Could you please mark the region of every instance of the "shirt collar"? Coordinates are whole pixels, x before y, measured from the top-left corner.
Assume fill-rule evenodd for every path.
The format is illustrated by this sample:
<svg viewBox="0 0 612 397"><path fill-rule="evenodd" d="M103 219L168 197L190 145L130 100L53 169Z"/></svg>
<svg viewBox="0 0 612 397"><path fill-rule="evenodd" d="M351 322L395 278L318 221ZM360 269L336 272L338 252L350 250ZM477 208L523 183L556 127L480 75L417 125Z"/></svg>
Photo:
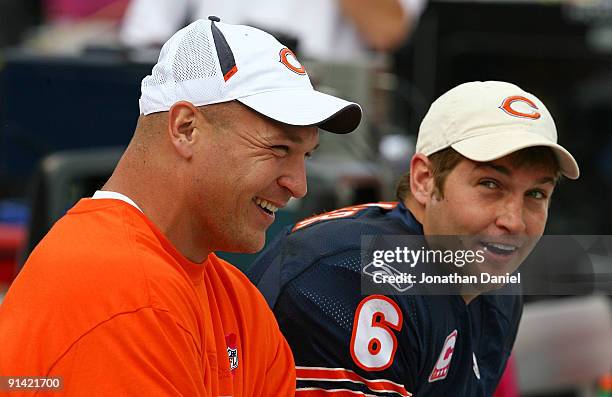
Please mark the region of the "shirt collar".
<svg viewBox="0 0 612 397"><path fill-rule="evenodd" d="M403 202L400 201L396 207L392 211L390 215L391 217L399 219L403 224L406 228L416 233L416 234L423 235L423 229L422 225L418 222L411 212L407 209Z"/></svg>
<svg viewBox="0 0 612 397"><path fill-rule="evenodd" d="M141 212L143 212L133 200L126 196L120 193L111 191L105 191L97 190L92 197L92 199L114 199L123 201L131 205L137 209Z"/></svg>

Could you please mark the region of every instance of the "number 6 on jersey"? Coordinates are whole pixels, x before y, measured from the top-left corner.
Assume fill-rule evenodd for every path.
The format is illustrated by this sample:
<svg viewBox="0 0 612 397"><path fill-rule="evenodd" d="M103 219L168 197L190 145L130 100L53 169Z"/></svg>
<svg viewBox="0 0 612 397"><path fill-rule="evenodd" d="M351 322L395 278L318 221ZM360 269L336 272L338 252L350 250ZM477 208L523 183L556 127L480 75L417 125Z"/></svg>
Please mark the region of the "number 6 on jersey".
<svg viewBox="0 0 612 397"><path fill-rule="evenodd" d="M398 331L402 328L403 317L398 305L388 297L380 295L373 295L363 299L359 304L356 310L354 320L350 347L353 360L359 367L367 371L379 371L387 368L392 364L397 347L397 338L392 330Z"/></svg>

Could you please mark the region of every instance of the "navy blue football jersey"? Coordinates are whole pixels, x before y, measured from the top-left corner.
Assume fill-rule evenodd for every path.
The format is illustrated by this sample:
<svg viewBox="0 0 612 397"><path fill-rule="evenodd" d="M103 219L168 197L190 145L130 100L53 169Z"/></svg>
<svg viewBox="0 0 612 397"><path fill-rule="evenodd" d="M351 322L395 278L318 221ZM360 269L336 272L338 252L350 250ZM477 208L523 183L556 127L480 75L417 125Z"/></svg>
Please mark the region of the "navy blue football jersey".
<svg viewBox="0 0 612 397"><path fill-rule="evenodd" d="M338 396L492 396L500 379L514 342L522 310L522 297L514 295L481 295L466 305L460 295L361 295L361 235L423 235L422 227L402 203L378 203L346 208L305 220L289 227L277 237L257 259L247 274L267 299L294 354L297 378L297 396L327 396L333 389Z"/></svg>

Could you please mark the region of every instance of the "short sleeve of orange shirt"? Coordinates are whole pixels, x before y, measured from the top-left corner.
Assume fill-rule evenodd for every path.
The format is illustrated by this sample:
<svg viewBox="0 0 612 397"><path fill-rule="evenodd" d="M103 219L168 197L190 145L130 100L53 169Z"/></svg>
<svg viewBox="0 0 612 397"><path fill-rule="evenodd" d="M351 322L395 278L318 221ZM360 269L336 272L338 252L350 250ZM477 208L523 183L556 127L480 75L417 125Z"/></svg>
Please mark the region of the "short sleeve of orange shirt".
<svg viewBox="0 0 612 397"><path fill-rule="evenodd" d="M203 264L192 263L179 254L155 226L136 208L122 201L110 199L83 199L57 223L34 251L8 292L0 309L0 376L61 376L64 382L62 395L253 396L293 396L295 388L295 372L292 354L264 298L240 271L212 254Z"/></svg>

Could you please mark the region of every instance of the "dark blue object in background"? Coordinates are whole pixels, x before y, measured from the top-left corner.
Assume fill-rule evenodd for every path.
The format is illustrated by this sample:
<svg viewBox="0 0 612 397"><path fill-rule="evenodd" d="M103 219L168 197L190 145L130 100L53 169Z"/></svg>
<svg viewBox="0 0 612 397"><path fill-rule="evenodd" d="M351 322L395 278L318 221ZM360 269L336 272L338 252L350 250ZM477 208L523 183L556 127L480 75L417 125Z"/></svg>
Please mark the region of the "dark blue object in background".
<svg viewBox="0 0 612 397"><path fill-rule="evenodd" d="M128 62L120 57L104 56L87 56L76 58L44 58L14 52L5 54L4 64L0 72L0 198L23 196L29 179L38 161L47 154L60 150L108 146L127 145L132 135L139 112L138 103L141 79L151 71L151 64Z"/></svg>

